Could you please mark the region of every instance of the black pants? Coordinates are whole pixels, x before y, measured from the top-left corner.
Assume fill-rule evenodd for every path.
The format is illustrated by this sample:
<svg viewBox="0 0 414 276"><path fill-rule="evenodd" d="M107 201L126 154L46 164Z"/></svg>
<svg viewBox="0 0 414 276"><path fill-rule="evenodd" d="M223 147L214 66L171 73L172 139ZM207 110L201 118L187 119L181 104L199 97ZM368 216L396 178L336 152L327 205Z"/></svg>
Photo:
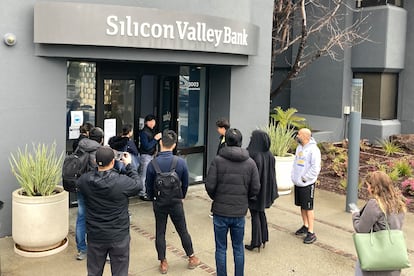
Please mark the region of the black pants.
<svg viewBox="0 0 414 276"><path fill-rule="evenodd" d="M180 237L182 245L188 257L193 254L193 248L191 238L189 234L187 229L184 211L182 202L171 204L173 205L159 207L156 202L153 202L153 207L155 216L156 224L156 235L155 244L158 255L158 260L164 260L166 257L166 244L165 235L168 215L169 215L174 225L176 230Z"/></svg>
<svg viewBox="0 0 414 276"><path fill-rule="evenodd" d="M103 273L105 263L107 254L109 254L110 258L111 270L113 276L128 276L129 261L130 249L130 236L128 235L124 240L116 242L102 243L98 243L88 240L87 259L87 264L88 276L101 276Z"/></svg>
<svg viewBox="0 0 414 276"><path fill-rule="evenodd" d="M252 232L251 245L255 246L259 246L263 243L264 243L268 241L268 228L266 216L264 211L258 211L250 209L252 226Z"/></svg>

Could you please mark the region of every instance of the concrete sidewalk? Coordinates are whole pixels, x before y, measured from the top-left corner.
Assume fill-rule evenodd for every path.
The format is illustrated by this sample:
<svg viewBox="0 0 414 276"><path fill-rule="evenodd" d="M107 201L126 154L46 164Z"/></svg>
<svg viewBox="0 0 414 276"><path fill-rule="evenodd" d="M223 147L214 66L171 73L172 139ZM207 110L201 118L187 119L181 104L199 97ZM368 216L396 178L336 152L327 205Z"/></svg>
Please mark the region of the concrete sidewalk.
<svg viewBox="0 0 414 276"><path fill-rule="evenodd" d="M352 231L351 215L345 212L345 196L316 189L315 202L315 231L318 238L315 243L308 245L303 243L302 238L296 237L293 232L301 226L300 210L293 203L293 194L281 196L270 209L266 211L269 227L269 241L261 251L245 251L245 275L249 276L266 275L354 275L355 252L352 240ZM193 240L195 253L203 263L194 270L187 270L187 259L181 245L178 235L170 221L167 227L167 257L169 264L168 275L215 275L214 242L212 219L208 216L211 202L204 189L204 185L196 185L190 187L185 204L186 217L189 230ZM52 256L40 258L25 258L14 253L12 237L0 238L1 275L8 276L23 276L86 275L86 261L75 261L76 249L74 233L74 228L76 216L76 208L71 208L70 216L69 246L62 252ZM133 197L130 202L131 222L131 244L130 275L159 275L158 268L159 264L154 245L155 224L151 202L145 202ZM404 229L407 239L411 263L414 264L414 215L409 213L406 218ZM232 249L229 242L228 257L228 275L233 275ZM250 243L250 219L248 215L246 222L245 243ZM402 275L414 275L414 268L404 269ZM111 275L108 263L105 267L104 275Z"/></svg>

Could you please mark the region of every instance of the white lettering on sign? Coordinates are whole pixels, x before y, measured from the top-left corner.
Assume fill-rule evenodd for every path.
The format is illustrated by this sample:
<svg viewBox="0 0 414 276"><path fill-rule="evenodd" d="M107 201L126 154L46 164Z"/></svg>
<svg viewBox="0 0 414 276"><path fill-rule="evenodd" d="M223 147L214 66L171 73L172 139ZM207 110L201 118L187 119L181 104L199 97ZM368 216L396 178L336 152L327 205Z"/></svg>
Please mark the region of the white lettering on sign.
<svg viewBox="0 0 414 276"><path fill-rule="evenodd" d="M244 28L240 31L236 31L226 25L221 29L209 28L207 24L203 22L196 22L195 24L185 21L176 21L175 24L163 24L144 22L135 22L131 16L126 16L123 18L119 18L115 15L109 15L106 20L107 26L106 31L106 35L113 36L138 37L147 38L153 38L157 39L161 38L168 39L175 39L176 37L181 40L186 40L196 42L212 43L216 48L221 44L227 44L244 46L248 46L248 36L247 32Z"/></svg>
<svg viewBox="0 0 414 276"><path fill-rule="evenodd" d="M198 88L199 86L199 82L197 81L192 81L188 82L188 87L191 88Z"/></svg>

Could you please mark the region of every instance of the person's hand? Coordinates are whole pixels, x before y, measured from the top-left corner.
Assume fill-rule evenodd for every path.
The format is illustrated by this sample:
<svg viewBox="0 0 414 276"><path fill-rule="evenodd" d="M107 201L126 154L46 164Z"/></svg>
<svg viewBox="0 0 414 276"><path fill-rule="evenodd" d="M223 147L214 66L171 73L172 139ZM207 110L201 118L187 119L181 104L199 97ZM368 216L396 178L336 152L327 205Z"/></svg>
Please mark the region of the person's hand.
<svg viewBox="0 0 414 276"><path fill-rule="evenodd" d="M121 160L125 165L126 166L131 163L132 159L130 154L127 152L123 152Z"/></svg>
<svg viewBox="0 0 414 276"><path fill-rule="evenodd" d="M161 133L157 133L154 137L154 139L159 140L161 139L162 135Z"/></svg>

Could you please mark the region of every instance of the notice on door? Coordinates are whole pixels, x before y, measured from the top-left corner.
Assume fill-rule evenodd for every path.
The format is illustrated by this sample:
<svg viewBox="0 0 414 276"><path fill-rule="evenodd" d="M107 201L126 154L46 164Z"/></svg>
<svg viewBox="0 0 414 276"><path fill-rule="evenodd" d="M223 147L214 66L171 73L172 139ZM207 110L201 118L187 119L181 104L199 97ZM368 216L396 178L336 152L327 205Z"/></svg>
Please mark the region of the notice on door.
<svg viewBox="0 0 414 276"><path fill-rule="evenodd" d="M70 114L71 123L69 127L69 139L76 139L79 137L80 133L80 127L83 123L84 120L83 115L83 111L71 111Z"/></svg>
<svg viewBox="0 0 414 276"><path fill-rule="evenodd" d="M116 119L114 118L110 118L112 119L105 119L104 122L104 145L108 145L108 142L111 137L116 136Z"/></svg>

